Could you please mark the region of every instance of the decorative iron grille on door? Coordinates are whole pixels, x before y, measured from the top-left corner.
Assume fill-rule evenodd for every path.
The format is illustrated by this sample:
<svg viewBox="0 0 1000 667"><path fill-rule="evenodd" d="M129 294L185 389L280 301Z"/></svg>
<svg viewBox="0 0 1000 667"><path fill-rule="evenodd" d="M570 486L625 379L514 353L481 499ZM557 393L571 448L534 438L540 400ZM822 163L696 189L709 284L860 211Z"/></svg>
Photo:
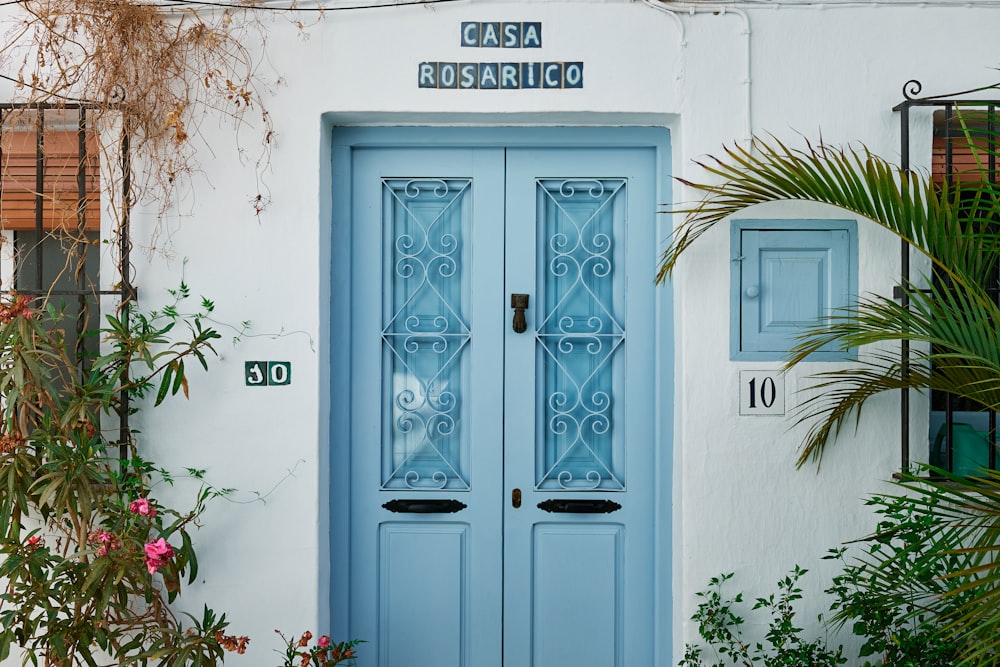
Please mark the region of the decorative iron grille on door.
<svg viewBox="0 0 1000 667"><path fill-rule="evenodd" d="M904 171L910 170L911 113L919 109L928 111L933 125L932 158L932 178L937 185L974 184L1000 186L997 161L998 143L997 111L1000 106L1000 99L976 99L975 94L992 87L939 96L920 97L921 84L910 80L903 88L904 101L893 108L901 114L901 166ZM985 467L997 469L997 412L983 409L969 401L941 391L932 391L929 427L930 463L964 475ZM901 393L901 462L904 470L910 465L910 393L905 388ZM911 279L910 246L904 241L901 248L901 279L904 284ZM1000 298L1000 266L993 268L986 288L995 301ZM901 363L905 374L910 358L909 343L903 341ZM896 295L905 306L908 302L906 293L899 289ZM984 220L984 224L995 225L997 220Z"/></svg>
<svg viewBox="0 0 1000 667"><path fill-rule="evenodd" d="M47 105L0 104L0 290L8 295L16 293L53 306L60 315L67 346L81 374L86 372L100 345L97 329L101 326L102 297L114 297L114 307L136 298L129 265L129 207L130 165L128 140L123 137L115 155L103 157L120 160L121 196L121 219L117 221L116 276L100 276L102 251L111 247L101 237L101 156L98 130L88 121L88 107L79 104ZM122 397L120 420L120 454L127 457L129 432L127 395ZM100 287L113 283L114 290Z"/></svg>
<svg viewBox="0 0 1000 667"><path fill-rule="evenodd" d="M471 180L462 178L382 179L387 246L383 255L392 259L386 266L385 284L390 286L391 298L386 302L382 341L389 377L384 385L385 405L391 406L391 424L387 430L382 475L382 489L469 489L468 417L465 390L471 332L468 322L468 246L460 242L469 235L467 228L472 195Z"/></svg>
<svg viewBox="0 0 1000 667"><path fill-rule="evenodd" d="M539 215L544 226L539 230L544 280L540 296L539 321L536 326L536 344L543 375L538 381L540 431L535 487L540 489L624 491L624 446L616 430L623 428L622 406L611 397L620 396L623 383L624 307L624 284L617 266L621 262L620 249L626 200L626 179L604 179L580 180L537 179L536 183Z"/></svg>

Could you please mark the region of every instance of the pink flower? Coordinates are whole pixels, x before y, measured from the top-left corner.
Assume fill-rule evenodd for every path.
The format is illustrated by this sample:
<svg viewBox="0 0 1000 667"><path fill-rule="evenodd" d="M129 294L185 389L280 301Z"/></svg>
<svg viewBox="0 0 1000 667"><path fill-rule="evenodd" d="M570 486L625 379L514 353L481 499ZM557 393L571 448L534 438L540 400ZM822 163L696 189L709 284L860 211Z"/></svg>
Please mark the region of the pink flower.
<svg viewBox="0 0 1000 667"><path fill-rule="evenodd" d="M90 533L88 537L88 542L99 546L96 552L98 557L102 557L106 556L112 551L118 550L121 546L120 542L114 534L103 530L97 530Z"/></svg>
<svg viewBox="0 0 1000 667"><path fill-rule="evenodd" d="M145 544L144 549L146 554L145 561L148 570L150 574L156 573L157 569L167 564L169 560L174 554L172 546L163 539L165 538L160 538L153 542Z"/></svg>
<svg viewBox="0 0 1000 667"><path fill-rule="evenodd" d="M41 538L39 536L35 535L28 538L27 537L26 543L33 546L38 544L39 543Z"/></svg>
<svg viewBox="0 0 1000 667"><path fill-rule="evenodd" d="M329 648L331 641L329 636L323 635L318 640L317 645L321 648Z"/></svg>
<svg viewBox="0 0 1000 667"><path fill-rule="evenodd" d="M137 514L151 518L156 517L156 510L155 506L151 504L147 498L141 498L131 502L129 506L129 511L134 514Z"/></svg>

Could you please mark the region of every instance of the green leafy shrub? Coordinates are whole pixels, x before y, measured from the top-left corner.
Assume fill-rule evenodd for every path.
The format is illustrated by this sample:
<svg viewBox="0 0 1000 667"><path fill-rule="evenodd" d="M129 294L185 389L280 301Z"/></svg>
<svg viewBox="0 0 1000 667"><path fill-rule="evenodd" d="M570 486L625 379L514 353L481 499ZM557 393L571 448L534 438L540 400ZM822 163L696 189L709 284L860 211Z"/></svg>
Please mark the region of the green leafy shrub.
<svg viewBox="0 0 1000 667"><path fill-rule="evenodd" d="M944 667L997 664L997 562L996 518L1000 512L1000 476L990 471L980 478L962 478L939 470L925 470L939 479L909 477L899 483L900 493L873 497L869 502L878 518L877 532L861 541L864 556L850 563L844 560L844 549L833 550L829 556L845 562L843 573L834 579L829 592L835 596L833 621L849 626L854 634L865 638L860 656L876 656L877 664L905 667Z"/></svg>
<svg viewBox="0 0 1000 667"><path fill-rule="evenodd" d="M1000 500L1000 475L970 480L947 475L944 483L915 478L905 481L899 494L872 497L868 502L879 520L874 534L856 542L858 554L849 560L847 548L832 549L825 558L841 562L843 568L825 592L832 597L827 621L820 617L820 625L838 629L846 627L861 640L858 658L861 667L966 667L997 664L992 643L978 638L996 617L990 605L983 603L983 587L995 592L990 576L994 571L995 535L987 529L996 513L986 511ZM795 625L792 603L802 598L797 582L806 571L797 567L778 584L778 594L758 599L751 609L770 612L770 624L763 643L751 643L743 638L742 593L724 596L723 585L734 576L727 574L711 579L707 590L696 594L701 600L694 615L702 640L717 656L711 667L730 665L798 665L821 666L847 663L842 647L831 651L822 640L805 641L800 637L803 630ZM681 667L702 666L702 646L687 645ZM976 616L969 628L969 614Z"/></svg>
<svg viewBox="0 0 1000 667"><path fill-rule="evenodd" d="M777 584L779 593L757 598L751 608L752 611L763 610L769 615L768 629L762 642L752 642L743 637L744 617L740 614L744 601L742 592L729 597L723 590L724 584L734 576L731 572L710 579L708 590L696 594L701 600L692 618L698 625L700 635L715 654L714 661L706 663L702 659L703 647L691 644L687 645L680 667L725 667L729 665L748 667L759 665L766 667L821 667L841 665L847 662L841 646L831 649L823 638L804 640L801 635L804 630L796 625L794 603L803 597L797 581L808 571L797 566Z"/></svg>
<svg viewBox="0 0 1000 667"><path fill-rule="evenodd" d="M247 641L225 635L226 617L206 608L200 618L177 618L168 605L197 574L197 561L190 534L211 499L225 492L203 483L187 509L169 507L155 497L158 485L174 481L171 475L140 456L131 433L119 426L120 413L135 411L130 400L150 393L157 405L169 395L189 392L185 363L195 361L205 369L218 333L204 324L211 302L203 301L201 312L185 318L173 306L161 313L143 314L131 303L105 318L102 355L81 360L66 347L62 316L51 304L41 308L23 295L13 295L0 305L0 393L3 397L0 430L0 572L5 585L0 600L0 658L6 658L16 646L24 651L25 662L55 667L106 664L109 656L117 665L213 665L221 662L228 647L241 652ZM183 285L177 300L188 297ZM200 480L201 471L187 471Z"/></svg>
<svg viewBox="0 0 1000 667"><path fill-rule="evenodd" d="M846 565L844 572L833 579L833 585L826 591L836 597L830 608L838 614L831 620L849 626L853 634L863 639L859 654L859 658L871 658L863 663L864 667L879 665L898 667L952 667L961 663L957 659L957 647L944 630L942 620L934 614L908 603L904 592L871 588L869 565ZM843 549L831 551L830 558L842 558Z"/></svg>

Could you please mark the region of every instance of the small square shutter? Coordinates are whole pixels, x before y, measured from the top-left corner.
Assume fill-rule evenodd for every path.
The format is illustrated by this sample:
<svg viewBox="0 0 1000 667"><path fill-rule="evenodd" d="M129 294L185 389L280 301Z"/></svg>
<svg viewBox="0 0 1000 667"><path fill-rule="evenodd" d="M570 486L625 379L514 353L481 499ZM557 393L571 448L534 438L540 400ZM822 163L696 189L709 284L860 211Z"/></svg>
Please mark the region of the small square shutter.
<svg viewBox="0 0 1000 667"><path fill-rule="evenodd" d="M733 357L740 359L784 359L802 333L838 309L848 306L852 298L852 241L849 229L747 228L745 222L733 239L738 241L738 270L733 272L738 279L734 285L733 314L736 339ZM845 358L834 346L821 350L819 358Z"/></svg>

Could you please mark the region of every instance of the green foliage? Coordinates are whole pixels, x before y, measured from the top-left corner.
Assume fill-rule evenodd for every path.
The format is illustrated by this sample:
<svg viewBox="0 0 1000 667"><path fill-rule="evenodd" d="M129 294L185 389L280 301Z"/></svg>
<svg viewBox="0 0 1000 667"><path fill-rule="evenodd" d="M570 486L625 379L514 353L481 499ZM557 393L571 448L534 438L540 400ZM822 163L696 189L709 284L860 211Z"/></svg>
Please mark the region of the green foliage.
<svg viewBox="0 0 1000 667"><path fill-rule="evenodd" d="M687 645L680 667L724 667L731 665L750 667L757 665L764 667L825 667L846 664L842 648L830 649L824 639L804 640L801 635L804 630L796 625L794 605L803 596L797 582L808 571L796 566L790 573L777 582L778 593L756 599L750 610L764 610L769 616L768 628L763 642L751 642L742 636L745 619L739 611L744 601L742 592L730 597L725 594L722 586L734 576L731 572L711 579L707 590L696 594L701 600L692 619L697 622L701 637L714 652L714 660L707 663L702 660L703 647L691 644Z"/></svg>
<svg viewBox="0 0 1000 667"><path fill-rule="evenodd" d="M949 667L972 664L960 659L961 648L956 638L948 629L948 616L972 597L960 589L960 582L949 574L961 569L964 559L958 555L938 552L932 538L935 517L923 510L914 496L877 496L868 501L880 519L876 533L862 541L864 555L855 561L846 561L844 548L832 550L825 558L844 563L843 572L834 577L831 587L826 592L834 597L831 623L849 627L853 634L864 639L859 656L876 660L863 665L890 665L896 667ZM935 604L926 605L929 592Z"/></svg>
<svg viewBox="0 0 1000 667"><path fill-rule="evenodd" d="M195 360L205 369L218 333L203 324L204 313L183 317L174 310L146 316L130 303L105 318L102 355L79 361L65 348L61 314L50 304L39 310L19 294L0 306L0 395L4 396L0 421L0 573L5 585L0 599L0 659L17 647L24 650L24 663L60 667L105 664L170 666L219 664L223 659L226 618L206 608L201 619L179 620L167 606L198 573L191 535L209 500L223 492L202 483L188 509L169 508L154 496L159 484L173 482L173 477L140 456L130 433L120 433L118 413L135 410L134 398L150 394L156 404L180 392L189 394L185 361ZM120 459L122 448L131 455Z"/></svg>
<svg viewBox="0 0 1000 667"><path fill-rule="evenodd" d="M982 476L971 480L930 469L936 479L909 477L900 482L900 493L872 498L871 503L880 519L878 530L863 541L867 555L862 564L852 564L834 587L840 598L837 620L870 623L873 617L881 621L883 629L881 637L870 630L871 649L891 656L900 665L996 665L1000 651L1000 564L997 560L1000 544L1000 473L982 470ZM891 620L880 620L891 614Z"/></svg>
<svg viewBox="0 0 1000 667"><path fill-rule="evenodd" d="M862 640L858 658L864 667L983 667L996 664L1000 649L1000 617L995 600L1000 591L997 534L1000 529L1000 473L983 471L984 477L969 480L931 469L938 479L910 477L898 482L899 493L876 496L867 501L879 520L875 533L853 544L848 558L848 548L832 549L825 559L839 561L843 568L825 591L831 598L829 621L820 621L835 629L847 629ZM806 572L797 566L788 577L778 582L779 594L757 599L751 610L767 610L772 618L763 643L752 644L743 638L742 592L729 597L723 594L723 585L734 577L730 573L712 579L707 590L697 594L701 601L694 616L703 642L715 652L713 667L729 665L815 665L844 664L841 651L829 651L821 641L805 642L800 637L802 630L795 625L791 604L802 597L796 581ZM704 647L689 644L680 667L701 667Z"/></svg>

